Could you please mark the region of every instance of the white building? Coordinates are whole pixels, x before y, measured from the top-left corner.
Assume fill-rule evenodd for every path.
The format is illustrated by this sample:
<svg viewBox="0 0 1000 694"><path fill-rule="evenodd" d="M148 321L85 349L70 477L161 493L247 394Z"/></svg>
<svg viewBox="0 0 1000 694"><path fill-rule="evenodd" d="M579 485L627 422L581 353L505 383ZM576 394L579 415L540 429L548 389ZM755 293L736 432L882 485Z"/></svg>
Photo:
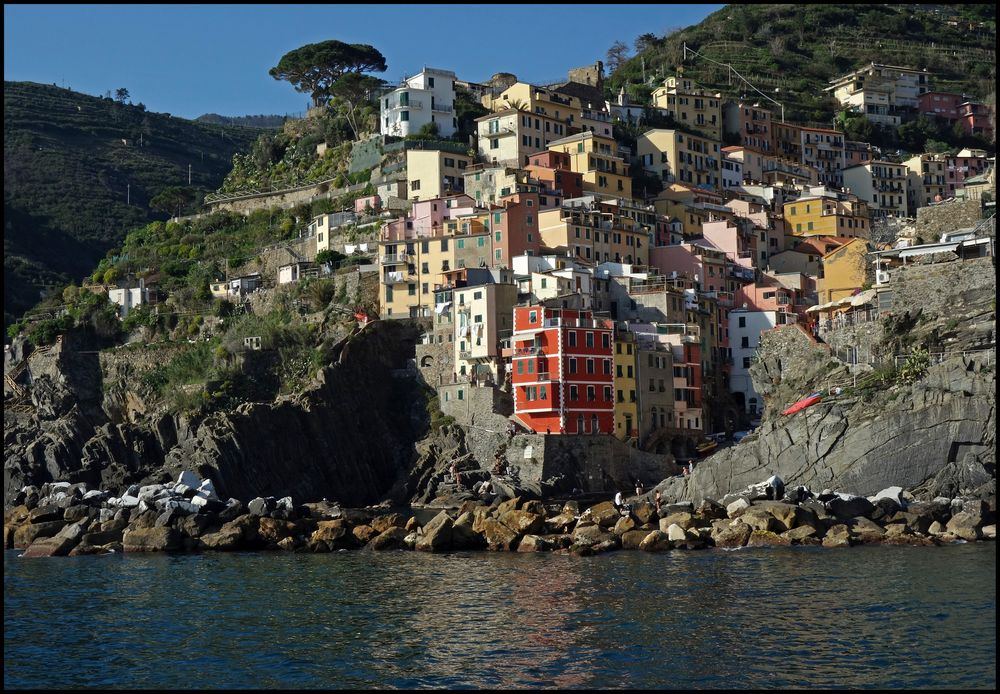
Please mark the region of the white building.
<svg viewBox="0 0 1000 694"><path fill-rule="evenodd" d="M749 311L745 309L734 309L729 312L729 343L733 360L730 378L730 392L737 394L737 401L742 396L745 412L752 417L763 412L763 399L755 390L749 374L749 368L760 341L762 332L774 328L783 317L775 311Z"/></svg>
<svg viewBox="0 0 1000 694"><path fill-rule="evenodd" d="M137 307L150 302L150 295L149 290L145 287L144 280L140 278L138 287L130 288L119 288L108 290L108 299L119 306L119 317L123 319L126 318L129 312L133 307Z"/></svg>
<svg viewBox="0 0 1000 694"><path fill-rule="evenodd" d="M455 115L455 72L426 68L418 74L404 80L399 87L380 98L380 131L382 135L402 137L416 133L426 124L437 123L440 137L450 137L457 129L457 119Z"/></svg>

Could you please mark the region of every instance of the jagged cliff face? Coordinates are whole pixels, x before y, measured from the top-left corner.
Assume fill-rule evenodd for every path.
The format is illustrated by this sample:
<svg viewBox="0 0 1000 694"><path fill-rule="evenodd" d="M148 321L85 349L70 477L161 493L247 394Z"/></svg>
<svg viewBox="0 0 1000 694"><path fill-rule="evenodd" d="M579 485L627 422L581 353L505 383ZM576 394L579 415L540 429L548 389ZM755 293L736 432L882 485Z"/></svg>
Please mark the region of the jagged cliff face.
<svg viewBox="0 0 1000 694"><path fill-rule="evenodd" d="M813 391L862 379L871 368L855 367L855 374L828 348L794 325L765 333L751 376L767 407L761 426L742 442L699 463L691 477L666 480L662 486L664 496L672 500L718 498L777 474L787 486L803 485L817 491L828 489L866 496L897 485L928 497L965 495L995 483L996 437L995 273L992 258L911 266L894 274L894 301L891 315L882 318L874 340L865 347L885 361L915 346L946 354L942 361L931 365L921 377L858 393L825 396L821 402L791 416L780 415L787 406Z"/></svg>
<svg viewBox="0 0 1000 694"><path fill-rule="evenodd" d="M175 478L180 470L189 469L213 480L220 493L245 500L258 495L291 496L297 499L336 498L352 504L369 504L383 498L405 472L415 455L412 443L422 434L424 401L415 394L413 378L400 378L392 372L405 366L413 349L414 331L401 323L376 322L346 343L337 363L320 371L317 385L305 394L269 405L245 404L235 410L197 418L146 412L143 393L128 362L102 368L97 352L73 338L30 360L32 412L5 411L5 504L21 486L55 480L82 482L116 491L130 483Z"/></svg>
<svg viewBox="0 0 1000 694"><path fill-rule="evenodd" d="M950 496L968 492L988 482L995 473L995 365L957 356L929 369L926 377L909 386L888 389L868 403L858 398L830 398L792 416L767 419L756 432L738 445L722 451L697 466L690 477L670 479L664 484L664 496L673 500L710 498L717 499L777 474L787 486L804 485L815 491L829 489L867 496L894 485L913 490L923 485L942 494L948 486L961 485Z"/></svg>

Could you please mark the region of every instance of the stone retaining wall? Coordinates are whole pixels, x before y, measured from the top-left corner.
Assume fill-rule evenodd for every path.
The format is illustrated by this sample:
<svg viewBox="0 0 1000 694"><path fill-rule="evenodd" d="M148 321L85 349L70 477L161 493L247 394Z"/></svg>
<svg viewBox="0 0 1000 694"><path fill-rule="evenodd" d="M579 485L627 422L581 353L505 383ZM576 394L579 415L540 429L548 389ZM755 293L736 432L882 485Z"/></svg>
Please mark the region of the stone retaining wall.
<svg viewBox="0 0 1000 694"><path fill-rule="evenodd" d="M935 243L939 241L942 233L975 226L982 220L982 204L980 200L948 200L937 205L922 207L917 210L916 233L926 243Z"/></svg>

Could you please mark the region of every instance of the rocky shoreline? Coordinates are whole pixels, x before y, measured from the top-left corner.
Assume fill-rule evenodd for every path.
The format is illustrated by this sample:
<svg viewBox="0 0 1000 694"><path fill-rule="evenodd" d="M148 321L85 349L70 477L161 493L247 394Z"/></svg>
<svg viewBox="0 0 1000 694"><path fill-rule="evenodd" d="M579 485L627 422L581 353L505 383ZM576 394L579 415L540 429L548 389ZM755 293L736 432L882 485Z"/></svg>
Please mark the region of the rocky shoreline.
<svg viewBox="0 0 1000 694"><path fill-rule="evenodd" d="M4 518L5 549L24 549L23 557L64 556L117 553L276 550L317 553L354 549L440 551L471 550L534 552L551 551L587 555L621 549L650 551L800 545L843 547L860 544L934 545L995 539L996 495L988 500L965 498L917 501L897 486L868 498L827 491L815 494L803 486L787 490L776 476L718 500L662 504L659 511L648 499L638 498L621 511L608 500L582 509L577 501L549 502L521 497L487 503L466 500L458 509L442 509L423 525L417 520L417 511L429 516L433 509L413 509L404 514L383 506L351 510L326 501L296 505L291 498L256 498L246 504L235 499L219 500L212 482L183 471L175 483L131 487L119 498L79 483L57 482L22 489Z"/></svg>

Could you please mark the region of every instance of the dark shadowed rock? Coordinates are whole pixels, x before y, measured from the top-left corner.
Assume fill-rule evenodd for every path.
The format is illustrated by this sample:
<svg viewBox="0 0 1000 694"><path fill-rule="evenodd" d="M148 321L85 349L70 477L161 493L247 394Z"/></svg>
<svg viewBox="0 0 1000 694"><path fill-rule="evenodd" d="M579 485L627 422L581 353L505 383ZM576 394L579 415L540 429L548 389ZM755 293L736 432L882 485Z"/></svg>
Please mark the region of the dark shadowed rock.
<svg viewBox="0 0 1000 694"><path fill-rule="evenodd" d="M36 539L24 552L23 557L43 557L68 555L73 548L79 544L85 532L86 524L90 521L82 521L65 527L52 537Z"/></svg>
<svg viewBox="0 0 1000 694"><path fill-rule="evenodd" d="M711 521L726 518L727 514L725 506L713 499L705 498L694 511L695 516L705 521Z"/></svg>
<svg viewBox="0 0 1000 694"><path fill-rule="evenodd" d="M721 520L713 523L712 538L716 547L725 548L735 548L745 546L752 532L752 528L740 520Z"/></svg>
<svg viewBox="0 0 1000 694"><path fill-rule="evenodd" d="M829 512L839 519L846 520L860 516L869 517L874 509L874 506L867 498L858 496L849 496L845 498L841 496L837 496L826 503Z"/></svg>
<svg viewBox="0 0 1000 694"><path fill-rule="evenodd" d="M31 510L29 514L29 522L34 523L44 523L63 519L64 509L54 504L47 504L49 505L40 506Z"/></svg>
<svg viewBox="0 0 1000 694"><path fill-rule="evenodd" d="M516 544L518 540L518 535L494 518L487 517L481 522L482 532L487 544L487 548L492 551L510 551Z"/></svg>

